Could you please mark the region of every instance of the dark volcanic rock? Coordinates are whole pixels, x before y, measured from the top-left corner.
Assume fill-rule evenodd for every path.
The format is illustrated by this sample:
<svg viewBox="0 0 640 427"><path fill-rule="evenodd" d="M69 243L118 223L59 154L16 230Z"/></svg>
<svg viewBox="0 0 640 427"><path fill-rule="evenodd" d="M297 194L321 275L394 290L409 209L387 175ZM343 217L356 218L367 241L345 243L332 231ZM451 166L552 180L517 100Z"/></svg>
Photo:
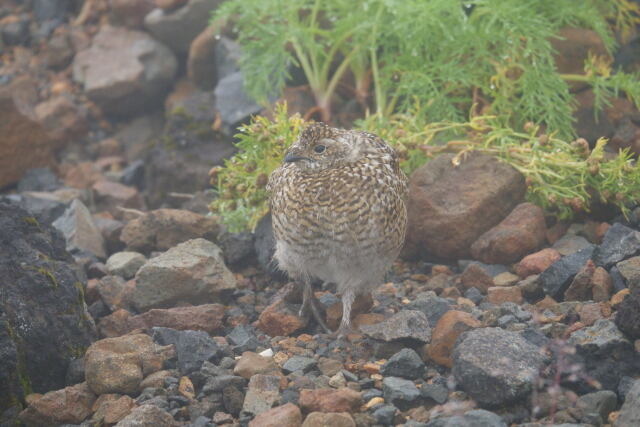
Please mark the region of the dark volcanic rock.
<svg viewBox="0 0 640 427"><path fill-rule="evenodd" d="M400 377L410 379L421 379L425 371L425 366L421 358L415 350L408 348L404 348L390 358L382 367L380 373L385 376L389 376Z"/></svg>
<svg viewBox="0 0 640 427"><path fill-rule="evenodd" d="M386 377L383 381L383 392L385 401L391 403L402 410L419 405L421 402L421 396L420 392L412 381L395 377Z"/></svg>
<svg viewBox="0 0 640 427"><path fill-rule="evenodd" d="M497 328L484 328L466 332L459 338L453 353L453 374L462 388L482 406L496 406L523 399L531 392L533 384L544 359L538 348L516 333Z"/></svg>
<svg viewBox="0 0 640 427"><path fill-rule="evenodd" d="M615 322L619 329L631 338L636 339L640 339L640 288L635 288L623 301L619 306L615 318Z"/></svg>
<svg viewBox="0 0 640 427"><path fill-rule="evenodd" d="M438 418L427 423L425 427L507 427L507 425L503 419L495 413L480 409L469 411L462 416L458 415L449 417Z"/></svg>
<svg viewBox="0 0 640 427"><path fill-rule="evenodd" d="M155 341L162 345L167 345L174 344L178 360L178 367L181 373L185 375L199 369L205 361L212 361L217 360L221 357L222 353L220 346L204 331L178 331L173 329L161 327L153 327L153 337Z"/></svg>
<svg viewBox="0 0 640 427"><path fill-rule="evenodd" d="M615 223L607 230L602 243L594 252L593 258L596 265L608 267L634 255L640 252L640 232L632 229L619 223Z"/></svg>
<svg viewBox="0 0 640 427"><path fill-rule="evenodd" d="M52 228L35 220L30 213L14 206L0 203L0 332L0 412L13 402L22 400L26 394L64 388L66 371L71 360L82 355L95 338L95 326L89 315L84 301L83 286L73 267L73 261L65 249L64 239Z"/></svg>
<svg viewBox="0 0 640 427"><path fill-rule="evenodd" d="M612 320L600 319L595 322L593 326L581 329L571 334L568 343L576 347L576 362L584 364L584 373L601 383L603 389L616 391L621 378L626 375L633 376L640 373L640 362L632 344L616 326ZM575 387L582 391L593 391L587 384L576 382Z"/></svg>
<svg viewBox="0 0 640 427"><path fill-rule="evenodd" d="M570 284L571 280L580 270L593 255L595 250L595 245L590 246L570 255L564 257L554 263L542 273L540 274L539 279L546 294L556 299L562 296Z"/></svg>
<svg viewBox="0 0 640 427"><path fill-rule="evenodd" d="M61 187L62 185L50 168L46 167L44 168L35 168L27 170L17 185L17 189L19 192L30 191L43 191L41 192L53 191Z"/></svg>
<svg viewBox="0 0 640 427"><path fill-rule="evenodd" d="M386 342L404 339L411 339L425 343L429 342L431 338L431 329L428 319L422 312L415 310L402 310L391 317L379 323L372 325L365 325L361 326L361 331L372 338L381 340Z"/></svg>
<svg viewBox="0 0 640 427"><path fill-rule="evenodd" d="M636 380L633 384L629 392L627 393L625 401L620 411L620 415L614 424L615 427L622 427L640 425L640 380Z"/></svg>

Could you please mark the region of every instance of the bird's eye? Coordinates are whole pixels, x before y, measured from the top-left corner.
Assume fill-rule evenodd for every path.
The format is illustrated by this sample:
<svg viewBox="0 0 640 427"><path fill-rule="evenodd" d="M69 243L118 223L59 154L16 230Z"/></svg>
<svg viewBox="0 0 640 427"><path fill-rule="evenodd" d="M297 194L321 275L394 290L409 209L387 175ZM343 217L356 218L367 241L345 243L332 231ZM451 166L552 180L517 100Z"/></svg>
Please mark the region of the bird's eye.
<svg viewBox="0 0 640 427"><path fill-rule="evenodd" d="M314 147L314 151L319 154L324 152L326 149L327 148L323 145L317 145Z"/></svg>

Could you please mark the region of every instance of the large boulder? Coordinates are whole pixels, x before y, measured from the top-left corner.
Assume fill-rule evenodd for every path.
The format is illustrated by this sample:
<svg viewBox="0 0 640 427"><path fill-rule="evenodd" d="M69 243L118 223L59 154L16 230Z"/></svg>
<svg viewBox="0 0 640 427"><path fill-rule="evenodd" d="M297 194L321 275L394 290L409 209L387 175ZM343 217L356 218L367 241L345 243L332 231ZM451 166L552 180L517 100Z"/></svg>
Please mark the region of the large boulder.
<svg viewBox="0 0 640 427"><path fill-rule="evenodd" d="M0 133L0 188L13 184L20 180L24 172L30 168L47 165L53 162L51 139L42 125L37 122L20 104L9 90L0 90Z"/></svg>
<svg viewBox="0 0 640 427"><path fill-rule="evenodd" d="M123 116L144 112L145 108L158 104L170 86L177 71L177 60L168 48L145 33L104 25L93 40L91 47L77 54L73 63L73 76L76 81L82 84L88 97L108 113Z"/></svg>
<svg viewBox="0 0 640 427"><path fill-rule="evenodd" d="M526 187L523 176L512 167L490 156L475 154L469 156L457 166L453 162L455 157L451 154L444 154L434 159L415 171L410 180L408 211L408 227L405 254L416 256L425 251L439 257L452 259L469 257L471 244L482 234L505 218L524 197Z"/></svg>
<svg viewBox="0 0 640 427"><path fill-rule="evenodd" d="M0 306L0 411L22 400L27 394L63 388L68 365L72 359L80 357L95 338L95 327L85 305L81 280L74 269L72 259L65 249L65 241L53 228L36 220L30 213L16 206L0 203Z"/></svg>

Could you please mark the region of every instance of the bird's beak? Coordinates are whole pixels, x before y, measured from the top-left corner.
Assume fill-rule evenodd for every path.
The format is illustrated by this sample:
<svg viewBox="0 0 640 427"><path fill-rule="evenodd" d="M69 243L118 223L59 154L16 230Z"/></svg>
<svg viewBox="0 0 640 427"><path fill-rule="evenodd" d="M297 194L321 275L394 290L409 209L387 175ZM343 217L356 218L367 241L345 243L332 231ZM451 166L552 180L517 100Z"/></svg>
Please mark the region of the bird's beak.
<svg viewBox="0 0 640 427"><path fill-rule="evenodd" d="M290 163L295 162L302 160L308 160L308 161L312 160L307 157L301 156L297 149L294 148L289 151L286 155L284 159L285 164L286 163Z"/></svg>

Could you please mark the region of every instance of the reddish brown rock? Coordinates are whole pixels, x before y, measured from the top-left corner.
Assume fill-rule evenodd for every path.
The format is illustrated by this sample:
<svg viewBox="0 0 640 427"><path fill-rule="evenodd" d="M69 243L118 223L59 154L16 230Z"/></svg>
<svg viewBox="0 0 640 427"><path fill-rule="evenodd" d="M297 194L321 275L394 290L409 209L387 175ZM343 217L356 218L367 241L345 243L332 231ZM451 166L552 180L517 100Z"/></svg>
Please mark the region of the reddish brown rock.
<svg viewBox="0 0 640 427"><path fill-rule="evenodd" d="M126 395L121 396L112 394L109 394L100 396L100 397L94 406L96 409L91 421L98 425L112 425L117 423L131 413L131 412L137 405L135 401L130 397ZM110 398L106 399L99 403L101 399L106 396L110 396Z"/></svg>
<svg viewBox="0 0 640 427"><path fill-rule="evenodd" d="M550 41L555 51L554 59L559 73L566 74L584 74L585 62L589 55L593 55L603 57L609 57L609 54L602 40L596 31L584 28L564 27L558 33L558 37L554 37ZM587 83L571 82L571 86L573 90L578 90L587 86Z"/></svg>
<svg viewBox="0 0 640 427"><path fill-rule="evenodd" d="M517 304L521 304L525 301L522 295L522 290L516 286L510 286L506 287L492 287L487 290L487 302L494 304L499 305L505 302L512 302Z"/></svg>
<svg viewBox="0 0 640 427"><path fill-rule="evenodd" d="M0 90L0 138L0 188L16 183L25 171L31 168L50 165L54 163L51 138L43 126L33 119L31 115L20 106L14 95L7 90Z"/></svg>
<svg viewBox="0 0 640 427"><path fill-rule="evenodd" d="M205 304L196 306L175 307L168 309L152 309L140 315L134 316L128 319L128 329L131 331L139 328L143 329L147 329L158 326L170 328L178 330L201 330L211 334L219 333L224 329L223 320L225 310L224 306L217 304Z"/></svg>
<svg viewBox="0 0 640 427"><path fill-rule="evenodd" d="M237 361L233 371L235 376L236 375L240 376L246 379L250 379L254 375L258 374L271 375L278 375L280 372L279 368L272 357L265 357L253 352L244 352L241 357Z"/></svg>
<svg viewBox="0 0 640 427"><path fill-rule="evenodd" d="M116 311L120 309L125 309L131 311L131 299L132 293L135 287L135 281L126 281L118 276L111 276L109 275L104 277L98 282L97 289L103 302L107 305L112 312Z"/></svg>
<svg viewBox="0 0 640 427"><path fill-rule="evenodd" d="M490 156L475 154L469 156L457 166L453 163L456 158L450 154L444 154L432 160L416 170L411 177L409 193L408 214L409 219L405 255L418 256L424 251L443 258L456 259L469 257L471 244L482 234L498 223L522 201L526 190L523 176L513 168Z"/></svg>
<svg viewBox="0 0 640 427"><path fill-rule="evenodd" d="M69 142L76 140L84 136L89 131L84 112L66 96L58 95L37 105L35 109L35 113L39 121L49 133L57 146L62 146Z"/></svg>
<svg viewBox="0 0 640 427"><path fill-rule="evenodd" d="M147 252L154 250L166 250L188 240L200 237L214 241L220 229L217 220L212 217L206 217L186 210L168 209L159 209L147 213L129 222L121 232L121 241L126 244L128 249Z"/></svg>
<svg viewBox="0 0 640 427"><path fill-rule="evenodd" d="M300 409L295 405L291 403L287 403L287 404L275 407L258 415L249 423L249 427L299 427L302 423L302 415Z"/></svg>
<svg viewBox="0 0 640 427"><path fill-rule="evenodd" d="M83 189L90 188L98 181L104 179L97 166L92 162L82 162L75 165L67 165L63 166L63 179L65 184L70 187Z"/></svg>
<svg viewBox="0 0 640 427"><path fill-rule="evenodd" d="M197 87L204 90L209 90L214 89L217 81L215 58L215 46L217 42L216 35L218 29L214 26L209 26L193 40L190 46L187 64L187 74L190 81Z"/></svg>
<svg viewBox="0 0 640 427"><path fill-rule="evenodd" d="M345 388L333 389L325 388L323 389L304 389L300 391L299 404L303 411L308 412L356 412L362 404L362 398L360 393L349 388Z"/></svg>
<svg viewBox="0 0 640 427"><path fill-rule="evenodd" d="M610 297L613 290L613 281L608 272L604 268L599 267L595 270L591 280L592 299L596 302L601 302L608 301Z"/></svg>
<svg viewBox="0 0 640 427"><path fill-rule="evenodd" d="M152 405L143 405L136 408L118 423L118 427L138 427L142 426L149 427L178 427L179 425L169 413L159 407Z"/></svg>
<svg viewBox="0 0 640 427"><path fill-rule="evenodd" d="M333 413L311 412L306 418L302 426L303 427L356 427L356 423L355 422L349 413Z"/></svg>
<svg viewBox="0 0 640 427"><path fill-rule="evenodd" d="M161 370L163 371L158 371L151 374L146 377L140 384L140 389L143 390L148 387L157 387L161 388L164 387L165 381L166 378L172 376L177 376L178 374L169 370Z"/></svg>
<svg viewBox="0 0 640 427"><path fill-rule="evenodd" d="M288 336L306 326L306 322L293 310L289 307L283 299L279 299L264 309L260 315L258 320L257 327L270 336Z"/></svg>
<svg viewBox="0 0 640 427"><path fill-rule="evenodd" d="M481 322L468 313L455 310L449 310L438 321L432 333L431 342L425 346L426 354L430 359L439 364L451 368L453 364L452 353L455 343L460 334L471 329L481 327Z"/></svg>
<svg viewBox="0 0 640 427"><path fill-rule="evenodd" d="M105 180L100 180L93 185L92 188L96 197L96 201L99 207L105 208L115 215L119 215L118 207L122 207L138 209L143 209L145 205L143 200L136 188L124 185L116 182Z"/></svg>
<svg viewBox="0 0 640 427"><path fill-rule="evenodd" d="M526 256L516 265L516 272L521 278L525 278L531 275L538 274L544 271L555 262L561 258L561 254L556 250L552 248L546 248Z"/></svg>
<svg viewBox="0 0 640 427"><path fill-rule="evenodd" d="M476 263L470 263L465 269L460 277L462 285L467 289L474 287L478 289L481 293L486 294L489 288L495 286L493 278L483 267Z"/></svg>
<svg viewBox="0 0 640 427"><path fill-rule="evenodd" d="M169 11L176 9L184 5L189 1L187 0L155 0L155 3L158 8Z"/></svg>
<svg viewBox="0 0 640 427"><path fill-rule="evenodd" d="M131 316L130 312L124 309L120 309L102 318L101 318L98 324L98 330L102 337L111 338L124 335L129 332L129 328L128 321Z"/></svg>
<svg viewBox="0 0 640 427"><path fill-rule="evenodd" d="M471 253L475 259L491 264L509 264L540 248L545 240L546 223L545 222L544 213L541 208L530 203L521 203L508 216L497 225L479 237L471 246Z"/></svg>
<svg viewBox="0 0 640 427"><path fill-rule="evenodd" d="M142 28L144 23L144 17L155 8L155 0L110 0L111 10L114 22L133 29Z"/></svg>
<svg viewBox="0 0 640 427"><path fill-rule="evenodd" d="M63 389L49 392L36 399L30 400L29 405L25 410L21 412L19 417L22 422L29 426L50 426L64 424L79 424L87 418L92 412L91 408L97 397L88 386L87 383L83 382Z"/></svg>
<svg viewBox="0 0 640 427"><path fill-rule="evenodd" d="M139 391L139 384L146 375L160 370L165 362L174 352L172 346L163 347L156 345L148 335L137 334L105 339L92 343L85 355L85 374L88 386L97 394L112 393L133 393Z"/></svg>
<svg viewBox="0 0 640 427"><path fill-rule="evenodd" d="M597 303L583 304L578 310L578 314L580 318L580 322L586 326L592 326L596 321L605 317L602 312L602 308L601 304Z"/></svg>

